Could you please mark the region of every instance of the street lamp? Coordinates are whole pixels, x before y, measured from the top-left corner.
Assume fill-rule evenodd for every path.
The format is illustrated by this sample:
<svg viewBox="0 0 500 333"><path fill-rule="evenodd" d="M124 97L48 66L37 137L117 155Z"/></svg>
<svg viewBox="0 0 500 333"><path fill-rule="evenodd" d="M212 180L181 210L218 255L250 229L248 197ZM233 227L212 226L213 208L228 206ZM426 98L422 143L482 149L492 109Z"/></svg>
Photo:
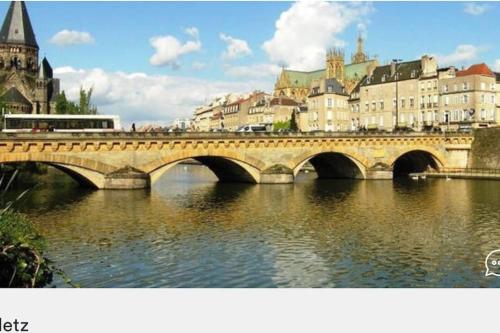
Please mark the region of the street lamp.
<svg viewBox="0 0 500 333"><path fill-rule="evenodd" d="M398 87L398 77L399 79L398 70L398 66L402 59L393 59L393 63L395 64L395 73L396 93L396 112L395 116L396 116L394 129L397 130L398 130L399 126L399 116L398 112L399 106Z"/></svg>

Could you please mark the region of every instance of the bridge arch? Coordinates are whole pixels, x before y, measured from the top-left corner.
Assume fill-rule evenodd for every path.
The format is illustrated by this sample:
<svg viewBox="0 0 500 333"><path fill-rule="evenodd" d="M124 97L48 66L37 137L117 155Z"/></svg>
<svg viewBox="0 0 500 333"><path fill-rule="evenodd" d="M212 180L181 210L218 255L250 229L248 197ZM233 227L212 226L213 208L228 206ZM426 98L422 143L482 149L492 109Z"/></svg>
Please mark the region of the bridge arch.
<svg viewBox="0 0 500 333"><path fill-rule="evenodd" d="M413 147L413 148L403 152L390 161L390 163L394 176L400 176L415 172L423 172L429 169L439 170L441 168L445 165L445 159L439 152L431 148L425 147Z"/></svg>
<svg viewBox="0 0 500 333"><path fill-rule="evenodd" d="M260 178L261 168L264 166L262 162L252 158L246 158L236 153L217 154L203 153L195 153L191 154L178 154L170 155L139 168L150 175L151 183L155 183L166 171L181 162L189 159L193 159L208 167L217 177L221 182L235 182L260 183Z"/></svg>
<svg viewBox="0 0 500 333"><path fill-rule="evenodd" d="M330 150L324 150L311 153L304 153L294 160L292 169L295 176L296 176L304 165L308 162L312 164L318 174L318 178L343 178L366 179L366 167L367 163L364 158L355 154L342 151Z"/></svg>
<svg viewBox="0 0 500 333"><path fill-rule="evenodd" d="M105 176L108 173L116 169L115 167L93 160L55 154L37 153L27 153L25 154L16 154L12 155L2 154L0 156L0 164L8 164L30 162L34 162L46 164L52 166L65 173L76 181L81 185L100 189L104 188Z"/></svg>

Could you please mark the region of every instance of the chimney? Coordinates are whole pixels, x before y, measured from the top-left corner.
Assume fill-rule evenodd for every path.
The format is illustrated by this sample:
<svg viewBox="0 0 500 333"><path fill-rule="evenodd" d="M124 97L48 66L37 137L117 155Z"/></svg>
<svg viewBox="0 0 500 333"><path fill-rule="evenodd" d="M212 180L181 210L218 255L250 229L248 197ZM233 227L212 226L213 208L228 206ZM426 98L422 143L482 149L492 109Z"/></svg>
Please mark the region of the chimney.
<svg viewBox="0 0 500 333"><path fill-rule="evenodd" d="M395 75L396 71L396 64L393 60L390 65L390 69L391 77L393 77Z"/></svg>

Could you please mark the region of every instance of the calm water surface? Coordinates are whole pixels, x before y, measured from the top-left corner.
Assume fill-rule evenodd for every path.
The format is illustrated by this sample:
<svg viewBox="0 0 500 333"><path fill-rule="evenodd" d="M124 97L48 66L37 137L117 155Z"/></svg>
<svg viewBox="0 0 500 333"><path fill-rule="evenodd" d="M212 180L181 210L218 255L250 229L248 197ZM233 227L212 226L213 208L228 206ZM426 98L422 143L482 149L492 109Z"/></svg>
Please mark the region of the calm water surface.
<svg viewBox="0 0 500 333"><path fill-rule="evenodd" d="M218 183L210 171L202 166L183 165L172 168L150 191L88 191L75 186L55 170L43 177L43 182L26 201L23 209L37 224L50 243L48 254L74 281L84 287L500 287L500 277L485 277L484 259L489 252L500 247L500 182L464 180L434 180L416 181L405 179L391 181L316 180L313 173L299 175L296 185L255 185ZM65 286L58 279L55 286Z"/></svg>

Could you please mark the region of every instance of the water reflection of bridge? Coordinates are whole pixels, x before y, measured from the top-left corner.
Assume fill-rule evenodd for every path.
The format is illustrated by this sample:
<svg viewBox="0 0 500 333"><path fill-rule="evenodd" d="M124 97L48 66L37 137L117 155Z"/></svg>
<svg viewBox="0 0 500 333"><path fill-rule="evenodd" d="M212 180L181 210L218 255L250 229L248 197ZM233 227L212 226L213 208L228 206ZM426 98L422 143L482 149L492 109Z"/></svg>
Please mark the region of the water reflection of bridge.
<svg viewBox="0 0 500 333"><path fill-rule="evenodd" d="M312 164L321 178L391 179L393 175L442 168L466 168L473 137L468 134L431 134L423 133L401 134L320 133L308 134L299 133L285 134L262 133L55 133L41 134L0 134L0 163L33 162L47 163L62 170L81 182L102 189L127 189L148 187L167 170L181 161L192 158L208 166L221 181L260 183L292 183L302 166L308 162Z"/></svg>

